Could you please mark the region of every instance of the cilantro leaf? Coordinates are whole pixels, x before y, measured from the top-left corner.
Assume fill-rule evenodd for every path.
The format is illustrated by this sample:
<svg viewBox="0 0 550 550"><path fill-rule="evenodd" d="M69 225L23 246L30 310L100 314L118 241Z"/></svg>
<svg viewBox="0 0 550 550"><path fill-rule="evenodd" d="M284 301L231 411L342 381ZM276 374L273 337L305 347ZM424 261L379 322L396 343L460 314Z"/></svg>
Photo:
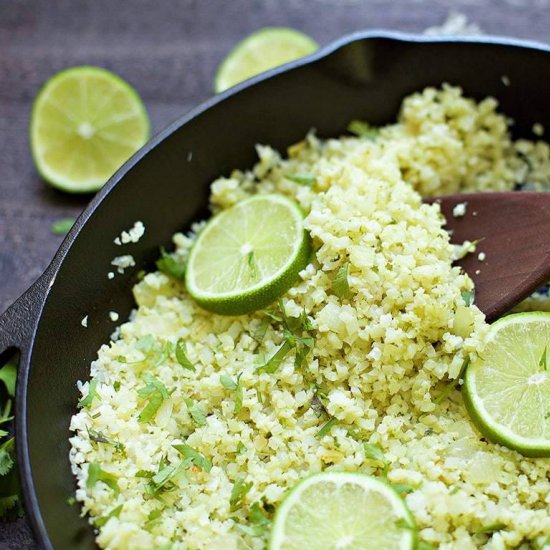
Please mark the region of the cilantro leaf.
<svg viewBox="0 0 550 550"><path fill-rule="evenodd" d="M251 507L248 516L249 525L237 524L237 526L241 531L250 536L257 537L264 536L270 529L271 525L271 521L262 507L259 502L255 502Z"/></svg>
<svg viewBox="0 0 550 550"><path fill-rule="evenodd" d="M168 253L163 247L160 248L161 257L156 261L156 267L162 272L169 276L182 281L185 279L186 265L186 261L180 258L176 258L173 254Z"/></svg>
<svg viewBox="0 0 550 550"><path fill-rule="evenodd" d="M178 363L184 368L195 372L195 367L188 358L186 352L186 344L183 339L180 338L177 342L175 352Z"/></svg>
<svg viewBox="0 0 550 550"><path fill-rule="evenodd" d="M468 306L472 305L474 297L474 292L472 291L468 291L465 290L461 291L461 296L466 306Z"/></svg>
<svg viewBox="0 0 550 550"><path fill-rule="evenodd" d="M94 520L94 526L97 528L103 527L107 523L109 519L114 518L118 518L122 510L124 505L120 504L114 508L106 515L101 517Z"/></svg>
<svg viewBox="0 0 550 550"><path fill-rule="evenodd" d="M365 442L363 445L365 453L365 458L378 461L383 463L387 463L387 459L386 459L384 454L380 448L376 445Z"/></svg>
<svg viewBox="0 0 550 550"><path fill-rule="evenodd" d="M17 367L13 364L7 363L4 367L0 369L0 379L4 384L9 396L14 397L15 395L16 376L17 372Z"/></svg>
<svg viewBox="0 0 550 550"><path fill-rule="evenodd" d="M205 472L210 472L212 468L212 464L210 460L187 444L172 445L185 458L191 458L194 464Z"/></svg>
<svg viewBox="0 0 550 550"><path fill-rule="evenodd" d="M316 438L320 439L326 435L329 434L332 429L333 426L337 423L337 419L335 418L331 418L321 427L315 435Z"/></svg>
<svg viewBox="0 0 550 550"><path fill-rule="evenodd" d="M90 489L96 485L98 481L102 482L110 488L117 494L119 493L118 480L117 476L113 474L109 473L105 471L96 463L90 463L88 470L88 477L86 486Z"/></svg>
<svg viewBox="0 0 550 550"><path fill-rule="evenodd" d="M171 464L164 466L161 461L158 473L154 475L150 478L149 487L154 495L165 489L167 484L173 480L180 472L188 467L192 463L192 459L184 459L178 464Z"/></svg>
<svg viewBox="0 0 550 550"><path fill-rule="evenodd" d="M282 343L274 354L269 358L265 364L257 369L259 371L263 371L267 373L272 374L276 372L283 360L289 352L293 347L293 343L288 339Z"/></svg>
<svg viewBox="0 0 550 550"><path fill-rule="evenodd" d="M148 373L143 376L146 386L137 391L139 397L147 400L148 402L144 409L141 412L138 418L138 423L143 423L150 422L153 417L155 416L163 402L170 396L165 386L157 379Z"/></svg>
<svg viewBox="0 0 550 550"><path fill-rule="evenodd" d="M237 445L236 452L240 455L245 453L247 449L245 445L240 441L239 441Z"/></svg>
<svg viewBox="0 0 550 550"><path fill-rule="evenodd" d="M0 445L0 476L4 476L8 474L13 467L15 463L12 454L14 450L14 438L12 437Z"/></svg>
<svg viewBox="0 0 550 550"><path fill-rule="evenodd" d="M378 135L379 129L372 126L367 122L359 120L352 120L348 125L347 129L350 133L354 134L359 137L374 141Z"/></svg>
<svg viewBox="0 0 550 550"><path fill-rule="evenodd" d="M197 403L194 403L192 399L185 399L186 404L190 415L195 423L199 426L204 426L206 423L206 418L205 414L201 408Z"/></svg>
<svg viewBox="0 0 550 550"><path fill-rule="evenodd" d="M243 478L237 478L234 483L231 493L230 498L230 512L234 512L241 506L246 495L252 487L252 482L246 483Z"/></svg>
<svg viewBox="0 0 550 550"><path fill-rule="evenodd" d="M298 184L307 186L312 187L316 184L316 176L312 174L306 173L300 173L302 174L286 175L285 178Z"/></svg>
<svg viewBox="0 0 550 550"><path fill-rule="evenodd" d="M445 399L449 396L451 392L455 389L459 382L463 377L466 370L469 364L470 360L469 358L466 358L463 363L460 371L457 377L449 383L447 385L442 392L434 401L437 404L441 403Z"/></svg>
<svg viewBox="0 0 550 550"><path fill-rule="evenodd" d="M395 491L401 495L407 494L412 492L416 490L414 487L408 484L403 484L395 483L391 485Z"/></svg>
<svg viewBox="0 0 550 550"><path fill-rule="evenodd" d="M495 522L497 523L494 523L482 526L474 532L476 533L474 534L492 533L491 532L499 531L505 528L506 524L499 522Z"/></svg>
<svg viewBox="0 0 550 550"><path fill-rule="evenodd" d="M332 287L333 291L338 298L343 299L348 299L350 296L350 289L348 280L349 262L345 261L339 268L334 278L332 283Z"/></svg>
<svg viewBox="0 0 550 550"><path fill-rule="evenodd" d="M88 394L79 401L78 406L82 408L90 408L91 405L94 399L97 395L97 391L98 379L92 379L89 383Z"/></svg>
<svg viewBox="0 0 550 550"><path fill-rule="evenodd" d="M76 221L75 218L67 217L66 218L62 218L54 221L52 224L50 229L53 234L60 235L66 235L70 230Z"/></svg>
<svg viewBox="0 0 550 550"><path fill-rule="evenodd" d="M240 383L240 379L243 373L240 373L237 377L236 382L228 376L224 374L220 375L220 380L223 386L227 389L235 392L235 400L234 409L235 415L239 413L242 407L243 391L242 387Z"/></svg>

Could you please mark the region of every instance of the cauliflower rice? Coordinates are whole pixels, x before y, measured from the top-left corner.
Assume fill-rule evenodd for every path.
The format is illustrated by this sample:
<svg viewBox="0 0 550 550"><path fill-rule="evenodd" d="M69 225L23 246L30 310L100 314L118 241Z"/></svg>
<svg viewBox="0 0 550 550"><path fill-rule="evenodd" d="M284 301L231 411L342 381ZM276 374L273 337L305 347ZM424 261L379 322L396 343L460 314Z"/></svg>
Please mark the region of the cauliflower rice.
<svg viewBox="0 0 550 550"><path fill-rule="evenodd" d="M483 439L473 426L455 389L464 362L481 349L487 326L481 311L463 302L473 285L470 279L451 264L456 252L448 237L437 205L423 205L420 196L478 190L509 190L522 183L536 189L550 181L550 148L546 142L511 141L508 120L496 112L497 102L489 98L478 103L463 97L461 89L445 86L441 89L430 88L404 99L398 122L362 136L321 141L313 135L290 147L285 159L268 146L258 146L259 163L249 172L236 172L212 183L211 205L214 211L226 208L254 193L279 192L296 200L306 212L305 224L312 237L315 253L293 288L269 310L276 316L302 317L302 329L315 341L303 368L296 368L294 350L287 354L274 374L256 371L284 341L281 323L264 312L228 318L203 311L189 298L183 284L161 272L149 273L133 288L138 309L121 328L119 338L102 347L91 367L92 381L81 383L82 408L71 420L71 464L79 485L75 495L96 528L99 547L111 549L263 549L270 531L254 521L253 510L269 518L288 490L308 473L331 469L381 475L400 487L417 524L420 540L442 549L521 549L550 548L550 459L530 459ZM335 294L332 281L344 262L348 262L349 298ZM184 258L194 238L177 233L175 258ZM299 174L314 175L314 185L301 185L284 177ZM201 459L184 458L174 445L186 444ZM176 358L175 345L184 340L187 368ZM147 421L145 411L157 393L161 404ZM161 486L164 474L172 476Z"/></svg>

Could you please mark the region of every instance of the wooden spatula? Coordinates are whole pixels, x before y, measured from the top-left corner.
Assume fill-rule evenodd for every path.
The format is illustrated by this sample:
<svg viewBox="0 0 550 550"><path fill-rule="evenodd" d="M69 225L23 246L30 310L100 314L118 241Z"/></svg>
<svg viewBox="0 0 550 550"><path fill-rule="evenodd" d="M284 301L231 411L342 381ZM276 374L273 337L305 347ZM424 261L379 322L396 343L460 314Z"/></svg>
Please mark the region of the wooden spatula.
<svg viewBox="0 0 550 550"><path fill-rule="evenodd" d="M451 242L461 244L466 240L479 242L474 253L469 254L458 262L473 280L475 284L475 303L486 315L488 321L492 321L509 310L527 296L550 280L550 193L528 192L503 192L453 195L429 199L425 202L438 202L447 221L446 227L451 233ZM466 213L456 218L453 214L454 206L466 202ZM481 251L486 257L481 262L478 255Z"/></svg>

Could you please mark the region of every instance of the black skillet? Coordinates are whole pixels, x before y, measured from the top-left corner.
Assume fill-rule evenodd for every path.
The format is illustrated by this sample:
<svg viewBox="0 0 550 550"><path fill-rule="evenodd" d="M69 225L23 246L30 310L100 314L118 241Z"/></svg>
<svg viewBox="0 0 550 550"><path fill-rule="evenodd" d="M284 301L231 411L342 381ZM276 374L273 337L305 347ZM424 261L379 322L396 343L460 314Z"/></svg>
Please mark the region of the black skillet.
<svg viewBox="0 0 550 550"><path fill-rule="evenodd" d="M249 168L255 160L254 145L262 142L283 150L315 127L320 137L341 135L352 118L364 119L376 125L395 120L402 97L429 85L438 86L445 82L462 86L467 95L480 99L490 95L499 99L501 111L515 119L514 136L531 137L532 123L539 122L550 128L550 48L546 45L503 39L438 39L384 32L366 32L343 38L316 54L252 80L214 98L178 120L139 151L111 179L81 215L43 276L0 317L0 365L12 350L20 350L16 416L17 450L26 508L39 544L46 549L96 549L91 529L76 507L65 504L75 487L68 460L69 421L78 399L76 381L89 378L89 366L101 344L107 342L114 327L107 312L118 311L124 320L133 306L130 290L139 270L152 267L160 245L167 245L172 234L205 215L210 181L236 167ZM142 220L147 229L139 243L120 248L112 240L137 220ZM110 281L107 276L112 258L125 252L134 255L136 267ZM88 329L81 326L83 316L88 315Z"/></svg>

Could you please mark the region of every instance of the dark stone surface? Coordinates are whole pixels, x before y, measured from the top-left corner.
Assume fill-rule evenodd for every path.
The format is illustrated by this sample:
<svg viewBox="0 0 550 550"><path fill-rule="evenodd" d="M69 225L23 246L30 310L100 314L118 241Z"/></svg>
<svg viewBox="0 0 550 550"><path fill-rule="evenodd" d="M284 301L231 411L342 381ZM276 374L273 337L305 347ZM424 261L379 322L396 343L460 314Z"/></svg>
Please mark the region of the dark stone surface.
<svg viewBox="0 0 550 550"><path fill-rule="evenodd" d="M257 28L270 25L292 26L304 30L323 44L343 34L369 28L388 28L416 32L442 23L451 8L466 15L487 33L548 41L550 24L550 0L345 0L167 0L160 2L141 0L2 0L0 6L0 232L0 312L37 278L51 259L62 238L50 233L51 222L61 217L77 215L91 198L64 195L45 186L33 169L28 146L28 122L31 103L42 83L56 71L71 65L94 64L112 69L133 84L142 96L150 113L154 131L158 131L179 115L211 95L213 75L220 60L236 41ZM0 550L21 550L35 548L27 521L23 519L10 524L0 524Z"/></svg>

